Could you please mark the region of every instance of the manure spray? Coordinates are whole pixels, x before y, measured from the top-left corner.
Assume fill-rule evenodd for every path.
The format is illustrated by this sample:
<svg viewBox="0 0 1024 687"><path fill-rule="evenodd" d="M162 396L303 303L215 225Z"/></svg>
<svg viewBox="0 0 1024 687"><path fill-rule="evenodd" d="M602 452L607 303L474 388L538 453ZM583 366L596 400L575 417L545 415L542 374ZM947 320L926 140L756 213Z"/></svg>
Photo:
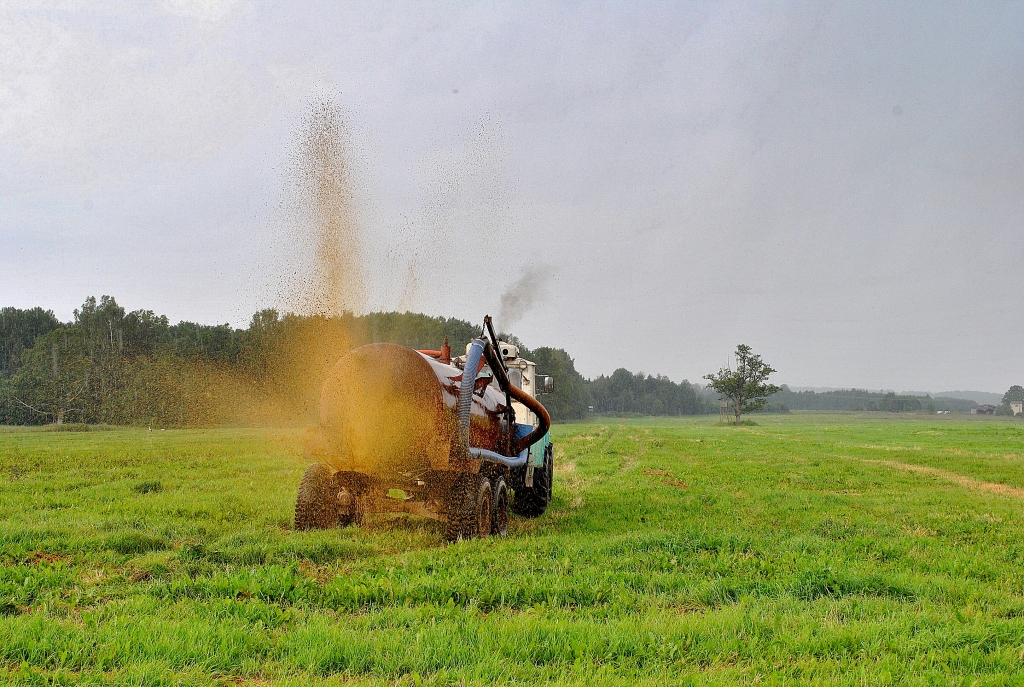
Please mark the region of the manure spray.
<svg viewBox="0 0 1024 687"><path fill-rule="evenodd" d="M344 312L362 314L366 304L366 286L363 260L364 246L355 204L352 158L352 138L340 107L329 100L321 100L312 104L299 130L290 159L290 180L299 237L313 249L312 262L308 274L298 273L301 281L293 285L294 311L310 315L339 318Z"/></svg>
<svg viewBox="0 0 1024 687"><path fill-rule="evenodd" d="M328 100L315 104L303 124L292 161L293 187L314 262L308 279L295 285L296 305L309 316L300 338L290 345L287 375L297 387L292 400L305 400L299 410L308 416L314 397L317 402L317 423L308 429L304 455L310 463L299 485L295 514L296 530L360 524L370 514L405 513L443 521L450 539L505 535L510 511L526 516L542 515L550 499L553 464L549 415L536 397L551 390L551 378L536 374L536 365L519 357L517 347L498 339L489 316L464 355L453 356L447 338L438 350L416 351L396 344L371 343L355 348L356 343L369 339L357 324L366 302L365 244L355 208L350 139L340 109ZM425 256L451 241L421 241L408 268L401 300L408 304L417 288ZM543 286L532 289L528 272L502 306L520 316ZM486 242L485 251L440 251L445 257L493 254L496 242ZM454 193L443 200L455 203L457 184L445 184ZM446 270L431 266L438 274L458 274L458 270ZM496 226L493 212L481 226ZM319 394L308 393L323 379Z"/></svg>
<svg viewBox="0 0 1024 687"><path fill-rule="evenodd" d="M288 168L289 211L295 245L304 250L304 260L292 266L286 298L292 313L281 318L270 312L249 330L253 337L265 336L254 363L265 418L271 424L309 422L303 456L309 465L299 485L295 514L296 530L362 523L365 516L384 513L408 513L444 522L450 539L506 534L510 511L525 516L542 515L550 499L554 457L549 436L550 418L537 396L551 390L551 378L536 374L535 364L520 357L517 347L498 339L489 316L464 355L453 355L447 339L435 350L418 351L394 344L374 343L364 324L368 298L367 242L356 199L352 139L342 109L326 98L312 104L295 135ZM466 259L494 253L498 241L487 240L502 215L487 211L493 195L468 216L477 220L461 242L456 231L444 239L420 241L407 272L401 300L410 302L423 275L457 275ZM511 317L521 316L543 288L543 277L526 271L502 306ZM461 203L458 180L449 179L448 191L427 222L441 234L443 207ZM439 259L423 272L430 257Z"/></svg>

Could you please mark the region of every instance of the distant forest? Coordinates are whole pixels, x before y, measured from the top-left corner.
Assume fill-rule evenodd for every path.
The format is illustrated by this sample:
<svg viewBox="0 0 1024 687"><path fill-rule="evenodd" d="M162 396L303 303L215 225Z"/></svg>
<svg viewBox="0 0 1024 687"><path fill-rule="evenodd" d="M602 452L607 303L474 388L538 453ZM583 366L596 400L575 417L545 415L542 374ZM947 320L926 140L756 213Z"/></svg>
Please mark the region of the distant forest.
<svg viewBox="0 0 1024 687"><path fill-rule="evenodd" d="M479 332L479 326L462 320L409 313L375 313L330 318L284 314L268 309L254 314L247 329L182 322L171 325L168 318L147 310L126 311L112 297L88 298L70 322L61 322L48 309L0 309L0 424L88 423L175 426L263 422L309 422L315 419L320 387L328 368L347 351L364 343L386 341L417 348L436 349L447 336L454 351L461 351ZM566 350L543 347L531 349L510 333L503 336L521 347L522 355L538 363L538 371L554 376L555 392L542 399L556 421L579 420L591 414L630 416L671 416L719 413L717 395L699 385L620 369L592 380L582 378ZM912 412L941 410L968 411L974 403L958 399L903 396L864 391L794 392L784 386L765 409L769 412L803 410Z"/></svg>
<svg viewBox="0 0 1024 687"><path fill-rule="evenodd" d="M968 412L977 404L970 400L942 397L899 395L892 392L869 391L856 389L828 391L824 392L802 391L796 392L783 385L781 391L772 397L772 403L781 404L792 410L837 411L881 411L894 412L937 411Z"/></svg>

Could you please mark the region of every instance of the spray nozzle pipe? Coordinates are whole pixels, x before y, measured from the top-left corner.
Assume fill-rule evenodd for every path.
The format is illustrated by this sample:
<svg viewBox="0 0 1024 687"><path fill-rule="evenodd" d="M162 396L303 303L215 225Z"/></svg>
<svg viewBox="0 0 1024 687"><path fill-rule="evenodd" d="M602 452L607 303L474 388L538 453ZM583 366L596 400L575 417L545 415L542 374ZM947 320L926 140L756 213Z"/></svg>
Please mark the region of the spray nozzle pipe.
<svg viewBox="0 0 1024 687"><path fill-rule="evenodd" d="M508 376L508 368L502 356L497 354L498 339L495 333L491 316L485 314L484 325L491 339L484 354L492 368L499 371L495 373L499 378L500 387L505 393L506 399L507 417L510 427L515 424L515 414L512 404L512 396L510 390L511 385Z"/></svg>

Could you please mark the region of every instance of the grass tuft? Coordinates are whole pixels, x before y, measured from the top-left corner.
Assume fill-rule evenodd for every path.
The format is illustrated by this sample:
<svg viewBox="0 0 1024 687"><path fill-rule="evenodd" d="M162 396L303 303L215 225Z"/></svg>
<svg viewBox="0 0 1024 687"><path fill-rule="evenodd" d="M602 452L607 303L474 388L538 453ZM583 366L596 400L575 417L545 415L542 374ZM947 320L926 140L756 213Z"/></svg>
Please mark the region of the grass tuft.
<svg viewBox="0 0 1024 687"><path fill-rule="evenodd" d="M85 423L64 423L60 424L44 425L41 431L54 432L85 432L90 431L90 426Z"/></svg>
<svg viewBox="0 0 1024 687"><path fill-rule="evenodd" d="M164 488L160 480L150 480L138 483L133 487L133 491L139 494L145 494L161 492Z"/></svg>
<svg viewBox="0 0 1024 687"><path fill-rule="evenodd" d="M138 532L119 532L106 538L104 547L119 554L130 555L137 555L155 551L161 551L169 548L168 542L162 538Z"/></svg>
<svg viewBox="0 0 1024 687"><path fill-rule="evenodd" d="M798 575L791 588L793 595L802 600L814 600L822 598L838 598L851 595L888 597L904 600L914 600L915 594L905 587L887 582L880 574L859 575L833 570L829 565L822 568L804 571Z"/></svg>

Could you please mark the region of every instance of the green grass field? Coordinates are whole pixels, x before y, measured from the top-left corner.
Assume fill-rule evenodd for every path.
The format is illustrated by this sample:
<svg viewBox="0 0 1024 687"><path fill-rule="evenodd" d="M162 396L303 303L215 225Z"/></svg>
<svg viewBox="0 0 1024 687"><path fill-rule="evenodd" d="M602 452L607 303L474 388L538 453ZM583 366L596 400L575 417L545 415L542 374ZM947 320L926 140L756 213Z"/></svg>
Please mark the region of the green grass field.
<svg viewBox="0 0 1024 687"><path fill-rule="evenodd" d="M302 464L299 432L266 430L88 431L0 430L0 683L13 684L207 685L212 684L718 684L1024 684L1024 424L1000 418L872 416L760 416L753 427L717 427L710 418L556 426L556 494L549 513L535 521L514 519L507 538L446 544L438 523L401 517L379 518L359 528L298 534L290 526Z"/></svg>

